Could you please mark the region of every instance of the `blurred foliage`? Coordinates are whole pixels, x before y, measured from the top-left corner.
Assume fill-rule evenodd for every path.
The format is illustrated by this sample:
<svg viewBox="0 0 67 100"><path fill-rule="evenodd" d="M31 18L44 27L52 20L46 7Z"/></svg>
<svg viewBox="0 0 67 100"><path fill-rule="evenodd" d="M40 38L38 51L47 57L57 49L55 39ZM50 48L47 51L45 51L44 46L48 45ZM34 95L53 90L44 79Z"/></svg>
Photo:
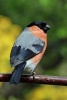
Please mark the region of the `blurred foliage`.
<svg viewBox="0 0 67 100"><path fill-rule="evenodd" d="M50 86L49 85L47 86L41 85L40 87L35 89L26 96L26 100L67 100L67 91L66 87ZM63 90L63 94L62 92Z"/></svg>
<svg viewBox="0 0 67 100"><path fill-rule="evenodd" d="M10 73L12 71L12 67L11 69L9 62L10 54L11 49L15 39L21 31L21 28L17 25L13 24L11 20L9 18L2 16L0 16L0 73ZM1 86L3 84L1 83L0 83Z"/></svg>
<svg viewBox="0 0 67 100"><path fill-rule="evenodd" d="M65 0L35 0L37 1L32 0L27 2L27 0L0 0L0 73L7 73L12 72L12 68L10 66L9 62L10 56L10 52L13 44L18 35L19 35L26 25L35 20L43 20L47 22L51 27L51 29L48 33L48 44L46 52L43 58L38 66L35 70L37 74L43 74L67 76L67 1ZM20 84L16 86L14 84L13 86L6 83L2 84L4 85L1 84L0 95L0 99L3 100L41 100L67 100L67 88L65 87L41 85L27 84Z"/></svg>
<svg viewBox="0 0 67 100"><path fill-rule="evenodd" d="M2 16L0 16L0 67L1 65L0 69L0 73L2 73L11 72L11 68L9 63L10 53L11 49L15 39L21 31L21 28L17 25L13 24L11 20L9 18Z"/></svg>

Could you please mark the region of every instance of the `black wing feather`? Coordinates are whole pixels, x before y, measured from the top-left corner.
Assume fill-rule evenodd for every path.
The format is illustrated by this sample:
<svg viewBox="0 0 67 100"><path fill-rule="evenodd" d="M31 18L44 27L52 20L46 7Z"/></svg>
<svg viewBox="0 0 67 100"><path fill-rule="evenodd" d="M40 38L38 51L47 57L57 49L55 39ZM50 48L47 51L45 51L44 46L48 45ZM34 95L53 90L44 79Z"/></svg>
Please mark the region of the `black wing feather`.
<svg viewBox="0 0 67 100"><path fill-rule="evenodd" d="M14 46L12 49L10 56L10 60L11 66L15 66L30 59L32 58L41 52L42 52L42 51L44 47L45 46L42 46L38 44L33 44L32 46L26 49L26 48L21 49L21 48L20 44L19 46ZM35 53L35 51L36 51L36 52Z"/></svg>

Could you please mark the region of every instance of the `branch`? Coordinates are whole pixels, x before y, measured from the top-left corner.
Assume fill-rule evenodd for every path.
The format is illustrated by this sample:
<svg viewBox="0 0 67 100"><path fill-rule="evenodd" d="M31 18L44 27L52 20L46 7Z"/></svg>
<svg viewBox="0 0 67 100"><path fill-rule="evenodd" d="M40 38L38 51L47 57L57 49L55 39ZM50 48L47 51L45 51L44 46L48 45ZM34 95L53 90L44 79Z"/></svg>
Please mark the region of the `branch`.
<svg viewBox="0 0 67 100"><path fill-rule="evenodd" d="M25 83L30 83L43 84L56 85L60 85L67 86L67 77L56 76L52 76L38 75L33 76L35 77L28 75L24 74L26 75L22 75L20 82ZM9 82L12 74L0 74L0 82Z"/></svg>

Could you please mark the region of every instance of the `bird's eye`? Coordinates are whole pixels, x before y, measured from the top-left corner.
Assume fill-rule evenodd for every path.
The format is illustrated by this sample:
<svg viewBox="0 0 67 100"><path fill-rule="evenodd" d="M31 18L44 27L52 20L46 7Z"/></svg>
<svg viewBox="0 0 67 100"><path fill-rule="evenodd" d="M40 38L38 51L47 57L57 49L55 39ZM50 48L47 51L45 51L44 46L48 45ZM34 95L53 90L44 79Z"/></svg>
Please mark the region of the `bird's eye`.
<svg viewBox="0 0 67 100"><path fill-rule="evenodd" d="M47 24L43 23L40 25L44 26Z"/></svg>

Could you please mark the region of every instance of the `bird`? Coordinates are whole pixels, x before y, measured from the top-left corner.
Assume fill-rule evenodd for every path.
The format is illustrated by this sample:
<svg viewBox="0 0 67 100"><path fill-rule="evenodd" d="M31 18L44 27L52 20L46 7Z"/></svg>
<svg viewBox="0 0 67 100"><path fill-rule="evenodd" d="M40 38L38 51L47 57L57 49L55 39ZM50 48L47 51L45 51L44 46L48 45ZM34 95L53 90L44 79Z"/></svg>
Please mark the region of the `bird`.
<svg viewBox="0 0 67 100"><path fill-rule="evenodd" d="M11 48L10 59L10 63L11 67L14 67L14 69L11 76L9 84L10 82L10 84L14 84L16 85L20 83L21 76L23 73L27 73L31 75L34 73L34 70L37 65L40 61L42 57L45 52L47 45L47 32L51 27L44 21L34 21L32 22L26 26L24 30L22 32L18 37L14 43L12 49Z"/></svg>

